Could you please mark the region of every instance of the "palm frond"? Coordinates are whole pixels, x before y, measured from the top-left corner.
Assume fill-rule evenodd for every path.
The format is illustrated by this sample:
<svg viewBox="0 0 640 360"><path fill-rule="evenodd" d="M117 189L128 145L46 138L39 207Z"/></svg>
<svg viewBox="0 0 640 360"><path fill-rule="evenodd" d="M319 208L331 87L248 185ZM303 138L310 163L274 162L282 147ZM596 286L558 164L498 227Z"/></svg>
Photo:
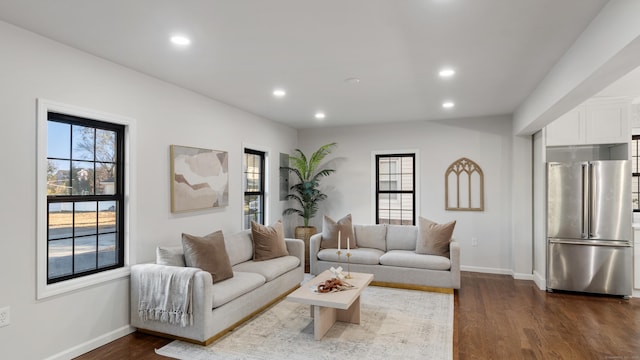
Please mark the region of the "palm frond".
<svg viewBox="0 0 640 360"><path fill-rule="evenodd" d="M285 199L295 201L300 208L288 208L283 211L283 215L288 215L295 214L303 218L305 226L308 226L309 220L317 214L319 207L319 203L327 198L327 195L323 193L318 189L321 178L328 176L336 171L333 169L323 169L316 171L320 166L322 161L333 149L337 144L334 142L322 146L312 154L309 159L299 148L294 150L295 154L289 157L289 166L280 167L294 174L298 181L289 188L290 192Z"/></svg>

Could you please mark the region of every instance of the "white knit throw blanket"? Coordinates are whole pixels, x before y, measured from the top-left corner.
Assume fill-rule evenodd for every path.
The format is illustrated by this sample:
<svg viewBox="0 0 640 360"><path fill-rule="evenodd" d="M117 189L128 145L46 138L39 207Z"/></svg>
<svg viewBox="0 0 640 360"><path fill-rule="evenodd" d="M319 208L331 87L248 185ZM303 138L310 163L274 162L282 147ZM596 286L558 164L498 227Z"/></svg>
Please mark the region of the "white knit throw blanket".
<svg viewBox="0 0 640 360"><path fill-rule="evenodd" d="M193 322L192 303L192 291L194 274L200 269L188 267L178 267L150 264L144 264L145 268L141 271L139 291L139 316L144 321L153 320L181 326L182 327L191 326Z"/></svg>

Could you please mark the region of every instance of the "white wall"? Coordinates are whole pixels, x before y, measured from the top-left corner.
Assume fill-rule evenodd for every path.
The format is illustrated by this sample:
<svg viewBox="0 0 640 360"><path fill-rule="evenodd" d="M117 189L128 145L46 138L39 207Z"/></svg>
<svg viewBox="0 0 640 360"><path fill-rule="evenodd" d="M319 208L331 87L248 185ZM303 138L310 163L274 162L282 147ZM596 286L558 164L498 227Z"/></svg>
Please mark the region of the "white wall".
<svg viewBox="0 0 640 360"><path fill-rule="evenodd" d="M513 208L512 192L523 192L520 184L511 177L524 175L514 173L514 161L522 161L521 167L530 168L530 152L524 151L524 155L514 154L514 140L525 143L517 146L530 149L526 139L517 139L512 136L511 118L506 116L494 117L381 125L305 129L299 131L299 145L305 153L310 153L323 144L335 141L339 144L336 149L328 158L336 173L322 180L322 187L329 197L321 206L320 214L325 213L336 220L350 212L355 223L374 223L373 211L372 152L388 150L417 150L419 191L418 214L439 222L457 220L454 236L461 242L461 263L466 270L513 274L517 273L531 274L531 233L522 235L522 230L512 228L513 219L530 223L530 187L524 190L524 198L529 194L529 205L524 210L524 221L521 210ZM445 211L444 174L450 164L461 157L467 157L476 162L483 170L485 178L485 212ZM514 268L513 251L514 243L518 250L516 262L519 266ZM321 214L313 221L315 226L321 227L322 219ZM478 247L471 247L471 237L478 237Z"/></svg>
<svg viewBox="0 0 640 360"><path fill-rule="evenodd" d="M269 211L276 220L285 204L278 201L278 156L280 152L288 153L296 146L297 134L294 129L280 125L51 41L0 21L0 104L2 164L0 223L2 230L0 258L0 307L11 306L11 324L0 329L0 359L21 359L68 358L129 331L129 279L125 278L36 302L35 162L36 158L36 98L42 98L72 105L125 116L136 119L135 182L137 207L134 211L132 227L132 252L136 254L135 262L152 261L157 244L179 244L181 232L205 234L221 228L226 234L241 228L241 176L242 144L254 144L272 151ZM230 205L226 208L175 215L170 212L169 185L169 144L228 150L230 158Z"/></svg>
<svg viewBox="0 0 640 360"><path fill-rule="evenodd" d="M534 229L533 234L534 256L534 264L533 268L534 280L540 289L546 289L546 244L547 240L546 227L546 150L543 131L539 131L534 135L533 146L533 187Z"/></svg>

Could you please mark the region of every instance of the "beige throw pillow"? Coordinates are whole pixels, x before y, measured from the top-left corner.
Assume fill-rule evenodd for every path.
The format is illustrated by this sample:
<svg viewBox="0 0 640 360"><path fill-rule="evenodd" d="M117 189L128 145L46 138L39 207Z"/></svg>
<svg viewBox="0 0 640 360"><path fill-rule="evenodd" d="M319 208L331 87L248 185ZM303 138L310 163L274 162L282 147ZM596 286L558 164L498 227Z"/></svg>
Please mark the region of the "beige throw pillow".
<svg viewBox="0 0 640 360"><path fill-rule="evenodd" d="M417 239L415 252L419 254L425 254L449 257L450 253L449 246L456 222L454 221L444 224L439 224L427 219L420 217L419 220L419 230Z"/></svg>
<svg viewBox="0 0 640 360"><path fill-rule="evenodd" d="M254 251L253 261L261 261L289 255L285 244L283 225L281 221L279 221L272 226L267 226L251 221L251 229Z"/></svg>
<svg viewBox="0 0 640 360"><path fill-rule="evenodd" d="M344 217L338 220L337 222L325 215L323 218L322 239L320 247L323 249L332 248L338 248L338 235L340 232L341 244L341 249L347 249L347 240L348 238L350 249L356 249L356 243L353 230L351 213Z"/></svg>
<svg viewBox="0 0 640 360"><path fill-rule="evenodd" d="M222 231L217 231L203 237L194 236L189 234L182 233L182 240L185 262L188 267L195 267L211 273L214 283L233 277L233 272L226 249Z"/></svg>

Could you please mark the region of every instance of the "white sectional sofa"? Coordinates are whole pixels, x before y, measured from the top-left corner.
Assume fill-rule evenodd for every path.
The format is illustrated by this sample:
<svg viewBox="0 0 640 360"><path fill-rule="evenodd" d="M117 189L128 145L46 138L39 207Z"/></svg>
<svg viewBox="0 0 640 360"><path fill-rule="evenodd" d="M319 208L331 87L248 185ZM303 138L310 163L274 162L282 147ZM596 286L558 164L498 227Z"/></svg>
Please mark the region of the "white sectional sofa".
<svg viewBox="0 0 640 360"><path fill-rule="evenodd" d="M209 344L255 314L299 287L304 275L304 241L296 239L285 239L288 255L264 261L253 261L254 252L250 229L224 238L225 247L233 270L233 277L213 284L211 272L198 270L193 277L192 300L193 322L191 326L182 326L154 320L143 320L139 314L141 279L145 272L154 271L162 271L168 275L175 274L181 267L155 264L142 264L131 266L131 325L141 331L202 344ZM179 260L183 253L182 247L163 248L163 252L173 252Z"/></svg>
<svg viewBox="0 0 640 360"><path fill-rule="evenodd" d="M415 253L418 233L418 226L394 225L363 225L353 224L353 230L357 248L351 249L350 268L351 272L359 272L370 273L374 275L374 284L412 288L432 287L460 289L460 250L459 243L452 238L449 247L450 257L420 254ZM310 238L310 266L312 274L318 274L327 269L340 265L347 271L347 261L344 247L338 264L338 256L333 248L321 249L322 233L317 233Z"/></svg>

